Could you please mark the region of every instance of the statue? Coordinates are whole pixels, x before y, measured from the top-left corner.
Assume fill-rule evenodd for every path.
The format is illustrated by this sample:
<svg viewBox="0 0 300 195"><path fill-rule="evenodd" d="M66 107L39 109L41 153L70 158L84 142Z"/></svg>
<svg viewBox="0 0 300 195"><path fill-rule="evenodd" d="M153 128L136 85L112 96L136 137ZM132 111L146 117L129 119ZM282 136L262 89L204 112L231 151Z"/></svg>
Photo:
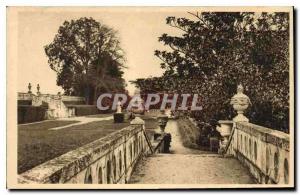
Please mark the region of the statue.
<svg viewBox="0 0 300 195"><path fill-rule="evenodd" d="M236 113L239 114L235 117L233 119L234 122L249 122L249 119L247 118L243 115L244 111L248 108L249 104L251 104L251 102L248 96L243 93L244 88L243 87L240 83L237 88L237 94L234 95L231 99L231 100L230 104L233 105L234 110L238 112Z"/></svg>
<svg viewBox="0 0 300 195"><path fill-rule="evenodd" d="M121 101L118 101L117 105L117 109L116 113L122 113Z"/></svg>
<svg viewBox="0 0 300 195"><path fill-rule="evenodd" d="M31 89L32 87L31 83L29 83L28 86L28 93L31 94L32 93Z"/></svg>
<svg viewBox="0 0 300 195"><path fill-rule="evenodd" d="M41 85L37 84L37 95L40 95L40 86Z"/></svg>

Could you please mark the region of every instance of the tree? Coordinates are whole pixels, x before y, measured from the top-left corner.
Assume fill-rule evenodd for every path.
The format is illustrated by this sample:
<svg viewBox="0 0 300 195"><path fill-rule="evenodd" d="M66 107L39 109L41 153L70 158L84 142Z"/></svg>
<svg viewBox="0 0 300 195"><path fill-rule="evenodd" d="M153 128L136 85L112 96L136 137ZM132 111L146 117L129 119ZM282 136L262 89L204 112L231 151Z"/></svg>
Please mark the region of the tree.
<svg viewBox="0 0 300 195"><path fill-rule="evenodd" d="M234 113L229 103L230 99L236 92L236 88L239 83L243 84L246 89L246 93L252 101L253 105L249 111L248 116L252 122L269 127L276 128L280 130L288 130L289 112L289 22L288 13L260 13L238 12L204 12L200 13L190 13L195 19L168 17L166 20L167 25L178 29L182 31L182 36L175 36L164 34L158 38L160 42L169 47L168 50L162 51L156 50L155 55L162 60L161 68L165 70L164 74L160 80L163 86L160 90L175 93L196 93L200 95L203 108L202 112L192 113L198 120L207 122L210 118L225 119L232 119ZM148 88L156 83L152 78L142 80L136 80L137 86L143 87L147 81Z"/></svg>
<svg viewBox="0 0 300 195"><path fill-rule="evenodd" d="M67 95L74 95L85 96L88 103L95 103L97 95L106 91L124 91L125 86L125 82L122 77L123 73L122 68L124 68L124 53L120 46L116 31L111 28L96 21L92 18L88 18L84 17L77 20L65 21L62 26L59 27L58 32L51 43L45 46L45 52L48 58L48 62L51 69L57 73L57 85L62 86L62 87Z"/></svg>

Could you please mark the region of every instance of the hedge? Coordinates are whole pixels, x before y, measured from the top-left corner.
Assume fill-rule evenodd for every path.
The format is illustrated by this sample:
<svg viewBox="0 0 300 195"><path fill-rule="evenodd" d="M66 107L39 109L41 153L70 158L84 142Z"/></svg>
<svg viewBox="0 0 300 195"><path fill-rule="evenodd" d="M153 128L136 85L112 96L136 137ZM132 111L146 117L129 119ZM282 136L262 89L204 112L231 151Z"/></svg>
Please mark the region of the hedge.
<svg viewBox="0 0 300 195"><path fill-rule="evenodd" d="M32 100L18 100L17 104L18 102L18 105L32 105Z"/></svg>
<svg viewBox="0 0 300 195"><path fill-rule="evenodd" d="M66 105L85 105L86 104L85 101L64 101L62 102Z"/></svg>
<svg viewBox="0 0 300 195"><path fill-rule="evenodd" d="M18 124L27 123L33 122L40 121L44 120L45 115L47 108L48 107L43 106L39 106L23 105L19 105L18 108Z"/></svg>
<svg viewBox="0 0 300 195"><path fill-rule="evenodd" d="M99 110L95 105L66 105L69 107L74 107L75 109L75 115L78 116L92 115L99 114L111 113L111 110L103 111Z"/></svg>

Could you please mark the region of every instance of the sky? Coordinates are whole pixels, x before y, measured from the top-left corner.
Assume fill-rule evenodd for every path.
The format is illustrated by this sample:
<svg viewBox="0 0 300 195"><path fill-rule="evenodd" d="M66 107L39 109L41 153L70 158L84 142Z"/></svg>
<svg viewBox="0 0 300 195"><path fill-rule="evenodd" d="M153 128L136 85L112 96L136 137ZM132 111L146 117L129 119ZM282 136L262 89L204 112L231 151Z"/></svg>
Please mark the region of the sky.
<svg viewBox="0 0 300 195"><path fill-rule="evenodd" d="M135 7L127 8L91 8L52 8L36 8L26 9L18 13L18 69L18 92L28 92L27 88L29 81L32 85L32 91L36 93L36 86L39 82L42 93L57 94L57 92L63 92L62 88L56 85L56 73L49 68L44 50L44 46L52 42L54 37L57 32L59 27L65 20L78 19L81 17L91 17L100 22L109 26L118 31L118 35L120 39L121 45L126 54L126 62L125 64L128 68L124 70L124 77L128 85L127 88L131 95L136 88L127 81L152 76L158 76L162 75L163 71L160 67L161 62L154 54L154 50L159 49L164 49L168 48L158 41L158 37L164 33L175 35L179 35L181 32L175 28L168 26L165 20L167 16L187 17L191 16L186 12L196 10L161 8L139 8Z"/></svg>

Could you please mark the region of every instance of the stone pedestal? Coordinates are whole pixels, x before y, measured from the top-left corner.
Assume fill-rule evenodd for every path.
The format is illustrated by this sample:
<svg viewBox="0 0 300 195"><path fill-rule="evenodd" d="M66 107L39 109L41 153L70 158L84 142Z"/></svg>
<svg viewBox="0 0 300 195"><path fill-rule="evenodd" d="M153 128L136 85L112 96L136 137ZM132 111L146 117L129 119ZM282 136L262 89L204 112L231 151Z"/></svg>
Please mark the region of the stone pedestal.
<svg viewBox="0 0 300 195"><path fill-rule="evenodd" d="M230 135L231 135L232 128L233 126L233 122L228 120L219 120L221 121L217 121L220 123L221 127L217 126L216 128L220 133L223 138L222 142L221 140L220 143L220 149L224 149L228 143Z"/></svg>
<svg viewBox="0 0 300 195"><path fill-rule="evenodd" d="M114 119L114 122L117 123L122 123L124 122L125 114L123 113L122 112L121 102L119 101L118 100L117 107L117 112L113 115Z"/></svg>
<svg viewBox="0 0 300 195"><path fill-rule="evenodd" d="M124 121L124 113L116 113L112 116L114 117L114 122L117 123L123 123Z"/></svg>

